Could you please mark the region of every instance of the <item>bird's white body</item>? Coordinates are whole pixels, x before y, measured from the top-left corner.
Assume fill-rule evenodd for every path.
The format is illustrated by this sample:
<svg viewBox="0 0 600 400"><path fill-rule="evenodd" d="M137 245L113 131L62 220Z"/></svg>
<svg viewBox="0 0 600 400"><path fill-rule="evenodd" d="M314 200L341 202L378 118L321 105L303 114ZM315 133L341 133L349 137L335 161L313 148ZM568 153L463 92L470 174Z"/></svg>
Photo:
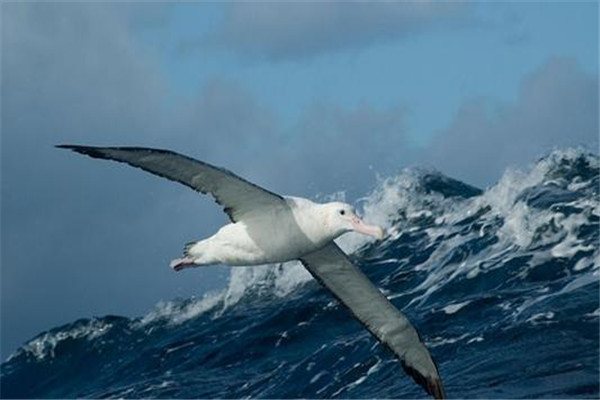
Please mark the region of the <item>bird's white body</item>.
<svg viewBox="0 0 600 400"><path fill-rule="evenodd" d="M202 265L224 264L234 266L247 266L283 262L298 259L321 284L335 295L369 331L399 357L405 370L435 398L444 398L444 390L436 365L411 324L346 256L333 240L346 232L353 231L382 238L384 233L380 227L365 224L350 205L338 202L319 204L300 198L282 196L266 190L224 169L166 150L131 147L97 147L64 145L59 147L73 150L91 157L122 162L183 184L201 193L210 194L222 206L232 222L207 239L188 244L185 249L185 257L172 260L171 267L176 271Z"/></svg>
<svg viewBox="0 0 600 400"><path fill-rule="evenodd" d="M243 220L223 226L217 233L210 237L189 246L186 252L186 256L191 257L196 265L226 264L233 266L243 265L247 266L283 262L293 260L319 249L344 232L344 229L333 229L329 222L327 210L327 204L318 204L306 199L294 197L285 197L285 206L275 207L245 216Z"/></svg>

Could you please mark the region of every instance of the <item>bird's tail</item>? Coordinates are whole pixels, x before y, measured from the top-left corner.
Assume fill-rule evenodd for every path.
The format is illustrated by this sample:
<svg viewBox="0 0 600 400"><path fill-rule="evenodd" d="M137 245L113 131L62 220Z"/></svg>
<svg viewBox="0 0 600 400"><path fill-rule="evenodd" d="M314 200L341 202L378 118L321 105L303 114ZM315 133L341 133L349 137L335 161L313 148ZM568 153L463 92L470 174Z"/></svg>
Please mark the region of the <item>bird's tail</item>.
<svg viewBox="0 0 600 400"><path fill-rule="evenodd" d="M183 253L184 255L182 259L173 260L175 264L180 261L187 262L192 262L197 266L205 266L217 264L219 261L213 258L207 246L209 243L205 240L201 240L187 243L184 247Z"/></svg>
<svg viewBox="0 0 600 400"><path fill-rule="evenodd" d="M185 268L195 267L195 261L193 258L189 257L186 257L182 258L178 258L171 261L170 266L170 267L176 271L179 271Z"/></svg>
<svg viewBox="0 0 600 400"><path fill-rule="evenodd" d="M170 264L170 267L176 271L178 271L182 269L196 266L197 260L197 255L191 253L191 249L199 242L196 241L187 243L184 247L184 257L180 258L173 259Z"/></svg>
<svg viewBox="0 0 600 400"><path fill-rule="evenodd" d="M192 248L193 247L200 242L196 241L193 241L185 244L183 252L184 256L188 257L192 255L191 254L190 252Z"/></svg>

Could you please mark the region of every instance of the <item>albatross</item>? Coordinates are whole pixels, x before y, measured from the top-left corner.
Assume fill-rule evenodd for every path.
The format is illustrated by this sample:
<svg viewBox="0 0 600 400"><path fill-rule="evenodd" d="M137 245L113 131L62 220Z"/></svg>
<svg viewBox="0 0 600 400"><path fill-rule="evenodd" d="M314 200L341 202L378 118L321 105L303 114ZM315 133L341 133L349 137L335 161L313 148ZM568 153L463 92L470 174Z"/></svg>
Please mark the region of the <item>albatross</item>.
<svg viewBox="0 0 600 400"><path fill-rule="evenodd" d="M412 324L352 262L333 240L347 232L353 231L382 238L382 228L366 224L357 214L351 205L339 202L319 204L303 198L282 196L262 188L225 169L167 150L136 147L98 147L67 145L59 145L58 148L67 149L95 158L117 161L183 184L203 194L210 194L232 221L208 239L188 243L184 248L183 256L172 261L171 266L176 272L186 268L222 264L233 266L249 266L299 260L315 279L333 294L368 331L397 357L406 372L431 395L437 399L445 398L444 389L436 364Z"/></svg>

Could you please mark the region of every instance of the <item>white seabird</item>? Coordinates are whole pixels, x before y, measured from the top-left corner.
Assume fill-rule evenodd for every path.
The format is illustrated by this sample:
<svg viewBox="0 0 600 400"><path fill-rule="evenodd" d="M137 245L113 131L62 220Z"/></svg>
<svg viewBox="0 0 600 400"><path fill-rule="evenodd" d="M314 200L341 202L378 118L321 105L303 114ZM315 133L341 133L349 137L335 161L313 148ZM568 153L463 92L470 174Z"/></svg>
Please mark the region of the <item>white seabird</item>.
<svg viewBox="0 0 600 400"><path fill-rule="evenodd" d="M445 398L443 386L437 367L417 332L408 320L372 283L349 259L333 240L346 232L353 231L382 238L382 228L365 224L348 204L337 202L318 204L306 199L280 196L245 180L229 171L171 151L136 147L97 147L61 145L58 148L69 149L91 157L122 162L168 179L176 181L204 194L210 193L232 221L210 238L186 245L183 257L172 261L171 265L176 271L189 267L221 264L246 266L300 260L315 279L326 288L383 344L395 354L406 372L430 394L437 399Z"/></svg>

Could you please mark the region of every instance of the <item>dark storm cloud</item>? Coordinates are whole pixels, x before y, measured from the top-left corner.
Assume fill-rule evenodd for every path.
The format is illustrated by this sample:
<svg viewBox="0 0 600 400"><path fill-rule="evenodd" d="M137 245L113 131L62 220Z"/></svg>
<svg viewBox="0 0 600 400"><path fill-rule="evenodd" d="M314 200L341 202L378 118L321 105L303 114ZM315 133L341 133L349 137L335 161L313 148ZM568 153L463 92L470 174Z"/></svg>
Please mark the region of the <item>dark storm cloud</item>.
<svg viewBox="0 0 600 400"><path fill-rule="evenodd" d="M200 93L189 103L181 106L178 129L180 135L184 137L189 146L202 154L210 154L214 162L221 161L226 161L231 158L232 152L244 160L252 158L257 145L261 146L268 145L276 139L277 118L272 111L260 105L253 93L239 83L220 77L213 77L201 88Z"/></svg>
<svg viewBox="0 0 600 400"><path fill-rule="evenodd" d="M254 57L276 60L301 58L344 49L361 47L377 42L382 42L402 38L413 33L446 25L454 26L470 23L470 5L466 3L420 2L311 2L253 3L239 2L231 3L217 32L208 39L208 43Z"/></svg>
<svg viewBox="0 0 600 400"><path fill-rule="evenodd" d="M436 139L423 155L423 159L430 161L443 172L475 184L484 185L494 183L508 165L520 165L531 162L555 148L562 148L570 146L583 146L593 151L598 150L598 78L582 70L575 60L566 58L552 58L524 79L516 103L504 105L480 99L465 102L449 127L438 133Z"/></svg>
<svg viewBox="0 0 600 400"><path fill-rule="evenodd" d="M355 107L343 108L330 103L312 104L303 111L297 121L291 124L285 124L270 110L260 105L260 101L241 84L221 78L211 79L185 113L186 121L182 127L196 156L207 155L213 163L224 165L247 178L276 191L303 196L309 196L343 190L349 190L354 198L375 182L376 173L388 173L396 169L413 148L406 136L405 120L406 114L402 107L379 109L365 102Z"/></svg>
<svg viewBox="0 0 600 400"><path fill-rule="evenodd" d="M404 107L379 108L367 103L345 109L330 103L309 105L296 122L283 121L240 82L220 76L210 78L193 99L180 105L168 95L169 85L159 68L160 62L131 36L130 14L122 13L124 5L11 3L2 5L2 356L6 357L15 346L42 330L79 317L108 313L140 315L159 299L190 295L215 285L216 276L226 274L226 270L209 269L183 277L168 270L168 260L179 254L182 243L211 234L226 218L215 205L186 188L118 164L93 160L52 148L59 143L150 146L172 149L228 168L261 185L281 193L311 197L347 189L352 197L364 194L373 183L375 173L389 174L408 163L419 164L428 159L444 172L477 183L495 180L507 164L529 162L548 147L597 142L597 81L568 60L553 60L526 80L518 103L494 109L466 103L450 128L442 131L427 152L417 153L406 136L406 113ZM275 22L263 15L265 5L255 4L259 22L243 21L247 33L265 23L264 44L230 42L231 46L248 46L245 51L276 58L310 55L328 50L358 46L389 37L398 37L439 20L451 21L462 12L451 5L409 11L418 22L398 29L383 13L381 4L363 21L353 11L331 27L294 25L292 12L280 16L280 23L291 24L289 37L266 37ZM304 24L331 17L338 3L316 3L296 11ZM390 15L409 12L400 9L414 3L389 3ZM147 16L134 16L158 24L156 9ZM309 39L290 50L303 34ZM238 14L246 5L236 2L233 6ZM383 27L371 26L376 19L382 17Z"/></svg>
<svg viewBox="0 0 600 400"><path fill-rule="evenodd" d="M20 342L42 330L79 317L99 313L140 313L164 294L166 298L208 286L199 280L175 278L165 265L184 240L196 235L188 219L203 207L172 187L114 165L96 163L53 148L57 143L126 144L165 145L178 142L170 129L171 122L165 112L162 100L165 86L151 56L143 52L128 30L122 6L26 3L2 4L2 73L2 353L4 357ZM217 225L217 219L208 215L202 226ZM188 206L189 213L177 207Z"/></svg>
<svg viewBox="0 0 600 400"><path fill-rule="evenodd" d="M274 191L307 196L350 188L356 190L372 183L374 173L367 168L388 159L395 162L396 144L404 141L403 114L399 109L379 110L365 104L353 109L342 109L330 104L310 107L296 123L285 125L242 84L220 77L210 78L194 99L186 104L164 104L168 85L157 66L161 65L132 37L127 14L116 4L3 4L2 171L2 356L6 357L19 344L40 331L85 316L108 314L140 315L159 300L194 294L210 288L227 274L225 269L210 269L183 277L168 270L169 259L178 255L184 242L211 234L226 219L217 206L184 187L114 163L96 161L52 147L56 144L135 145L168 148L226 167ZM389 151L378 151L378 142L390 143Z"/></svg>
<svg viewBox="0 0 600 400"><path fill-rule="evenodd" d="M330 104L315 105L306 110L289 136L294 139L289 144L287 159L293 161L295 166L302 170L297 179L303 183L299 187L310 188L323 194L344 190L353 198L365 194L365 190L375 183L377 173L388 174L394 171L403 164L412 147L410 140L406 136L407 130L405 124L406 112L401 106L388 109L378 109L365 102L353 108L346 109Z"/></svg>

